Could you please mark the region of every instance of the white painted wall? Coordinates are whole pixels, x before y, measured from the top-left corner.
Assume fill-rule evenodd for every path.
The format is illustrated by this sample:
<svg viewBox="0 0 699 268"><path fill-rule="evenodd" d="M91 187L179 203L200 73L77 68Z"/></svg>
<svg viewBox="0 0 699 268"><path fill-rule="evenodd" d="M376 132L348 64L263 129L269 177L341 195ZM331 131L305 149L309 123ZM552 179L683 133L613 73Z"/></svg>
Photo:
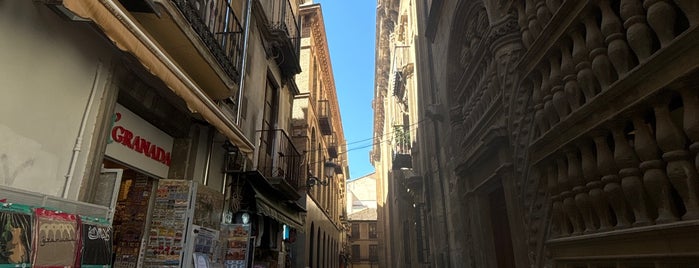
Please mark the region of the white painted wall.
<svg viewBox="0 0 699 268"><path fill-rule="evenodd" d="M357 179L347 182L347 202L346 207L348 215L366 208L377 208L377 200L376 202L377 194L377 183L374 172ZM363 208L352 209L354 204L362 205Z"/></svg>
<svg viewBox="0 0 699 268"><path fill-rule="evenodd" d="M0 184L60 197L79 129L100 60L107 68L112 52L109 43L104 40L86 23L67 21L43 5L32 1L0 1ZM69 195L74 200L77 196L85 169L87 152L94 146L103 146L90 144L94 130L95 118L104 89L104 79L97 84L96 99L89 116ZM101 79L106 77L107 71L105 67Z"/></svg>

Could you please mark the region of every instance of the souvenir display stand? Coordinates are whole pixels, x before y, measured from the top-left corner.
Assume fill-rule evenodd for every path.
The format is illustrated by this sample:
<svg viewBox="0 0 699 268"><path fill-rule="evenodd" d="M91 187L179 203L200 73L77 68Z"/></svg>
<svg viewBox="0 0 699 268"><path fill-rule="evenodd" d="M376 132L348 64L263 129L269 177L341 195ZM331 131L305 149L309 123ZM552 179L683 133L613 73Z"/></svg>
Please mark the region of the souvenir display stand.
<svg viewBox="0 0 699 268"><path fill-rule="evenodd" d="M154 206L152 211L149 235L146 248L144 267L194 267L194 252L200 253L211 263L218 262L218 235L223 207L223 194L192 181L180 180L159 180L154 197Z"/></svg>
<svg viewBox="0 0 699 268"><path fill-rule="evenodd" d="M111 233L110 218L113 212L109 207L74 201L27 191L6 186L0 186L0 244L4 245L0 257L0 267L87 267L91 268L102 267L111 267Z"/></svg>

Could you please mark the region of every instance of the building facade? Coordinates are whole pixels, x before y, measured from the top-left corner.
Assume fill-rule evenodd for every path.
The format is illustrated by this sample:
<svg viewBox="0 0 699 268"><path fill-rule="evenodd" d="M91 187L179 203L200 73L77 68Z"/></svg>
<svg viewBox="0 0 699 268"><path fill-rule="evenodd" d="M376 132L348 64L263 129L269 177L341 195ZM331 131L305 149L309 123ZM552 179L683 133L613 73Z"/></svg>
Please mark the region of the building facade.
<svg viewBox="0 0 699 268"><path fill-rule="evenodd" d="M13 37L2 41L0 69L3 73L0 123L2 174L0 198L13 203L57 209L67 213L105 219L114 231L113 242L114 267L173 266L192 267L191 255L184 254L194 239L186 240L187 232L195 230L184 221L175 227L165 225L169 201L186 203L183 196L197 200L197 207L176 207L175 223L187 214L197 226L224 233L223 224L247 223L251 246L242 260L271 267L288 267L291 263L288 247L294 237L285 234L283 230L302 230L304 209L298 202L306 179L300 152L293 146L290 136L293 99L299 93L293 77L299 72L300 25L297 1L126 1L66 1L26 1L2 3L0 34ZM205 253L209 261L222 263L228 256L209 247Z"/></svg>
<svg viewBox="0 0 699 268"><path fill-rule="evenodd" d="M377 209L376 198L376 182L375 173L371 173L364 176L346 182L347 194L347 205L346 210L348 214L350 214L369 208Z"/></svg>
<svg viewBox="0 0 699 268"><path fill-rule="evenodd" d="M350 236L350 257L351 263L348 267L359 268L364 268L379 267L378 233L377 230L377 216L375 208L367 208L362 210L349 214Z"/></svg>
<svg viewBox="0 0 699 268"><path fill-rule="evenodd" d="M298 257L293 267L346 267L347 257L346 218L346 196L345 181L349 174L347 163L346 146L326 35L321 5L310 1L301 4L300 13L302 24L301 53L300 60L303 71L296 79L300 92L294 99L292 130L292 137L296 146L303 154L307 171L306 190L302 200L306 210L304 233L300 237L294 248L294 252Z"/></svg>
<svg viewBox="0 0 699 268"><path fill-rule="evenodd" d="M404 221L423 222L421 229L402 236L423 236L423 244L413 249L401 248L390 235L382 246L388 267L614 267L670 266L690 267L699 261L699 245L689 234L696 232L697 182L697 91L694 85L698 63L696 40L699 8L694 1L453 1L395 1L380 1L377 22L377 71L375 103L375 137L386 137L391 111L388 97L397 80L393 78L397 53L391 50L399 44L404 15L414 31L411 56L415 58L416 114L417 129L412 137L411 170L402 188L393 171L383 170L386 203L401 199L389 191L411 191L416 210L404 214L401 204L382 213L379 199L379 224L384 230L402 226ZM389 154L384 147L376 146L372 156L383 167ZM405 257L407 253L426 257L417 263ZM407 5L415 12L402 12Z"/></svg>

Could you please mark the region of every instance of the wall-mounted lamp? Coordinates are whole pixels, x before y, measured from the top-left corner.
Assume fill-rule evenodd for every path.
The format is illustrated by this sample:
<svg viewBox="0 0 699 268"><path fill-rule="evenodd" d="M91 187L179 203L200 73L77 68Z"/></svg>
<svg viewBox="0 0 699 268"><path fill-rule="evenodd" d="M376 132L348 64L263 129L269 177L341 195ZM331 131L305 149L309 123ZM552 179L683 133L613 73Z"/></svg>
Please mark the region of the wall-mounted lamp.
<svg viewBox="0 0 699 268"><path fill-rule="evenodd" d="M306 184L306 188L310 188L316 185L326 186L329 184L329 180L334 177L337 164L336 164L332 162L325 162L324 165L324 172L326 179L327 180L323 180L318 178L314 176L310 176L307 180Z"/></svg>

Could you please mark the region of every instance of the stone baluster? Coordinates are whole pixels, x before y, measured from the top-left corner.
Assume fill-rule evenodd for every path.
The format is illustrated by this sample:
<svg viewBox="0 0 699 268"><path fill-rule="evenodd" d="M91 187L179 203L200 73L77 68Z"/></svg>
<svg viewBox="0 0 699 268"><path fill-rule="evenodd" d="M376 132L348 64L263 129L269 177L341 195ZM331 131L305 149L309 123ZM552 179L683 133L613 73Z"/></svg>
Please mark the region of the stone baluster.
<svg viewBox="0 0 699 268"><path fill-rule="evenodd" d="M647 12L647 20L650 26L654 31L660 42L662 47L665 47L671 43L675 36L674 31L676 15L673 6L666 0L644 0L643 5Z"/></svg>
<svg viewBox="0 0 699 268"><path fill-rule="evenodd" d="M551 13L548 8L546 4L546 0L537 0L536 6L537 12L537 19L542 29L546 26L551 19Z"/></svg>
<svg viewBox="0 0 699 268"><path fill-rule="evenodd" d="M674 0L674 1L684 13L687 17L691 26L696 26L699 22L699 1L693 0Z"/></svg>
<svg viewBox="0 0 699 268"><path fill-rule="evenodd" d="M607 55L607 48L604 44L604 40L602 34L594 16L590 13L587 13L584 17L584 23L586 31L586 45L589 50L589 57L592 61L592 66L591 68L596 76L602 90L605 90L613 82L613 76L611 64Z"/></svg>
<svg viewBox="0 0 699 268"><path fill-rule="evenodd" d="M673 123L668 106L669 101L668 97L661 98L654 106L656 120L656 139L659 147L664 152L662 156L667 163L666 170L668 178L683 200L687 212L682 216L682 220L699 219L699 197L697 192L699 188L699 176L695 167L689 160L690 155L686 148L687 141L682 130Z"/></svg>
<svg viewBox="0 0 699 268"><path fill-rule="evenodd" d="M571 112L567 97L563 89L563 83L561 77L561 60L559 56L554 54L549 57L550 70L549 77L549 81L551 85L552 99L553 104L558 115L561 120L566 117Z"/></svg>
<svg viewBox="0 0 699 268"><path fill-rule="evenodd" d="M600 25L601 31L605 37L605 41L608 45L607 50L608 56L619 77L628 72L632 63L630 51L625 39L624 33L624 29L620 20L611 8L609 1L603 0L598 2L602 13L602 20Z"/></svg>
<svg viewBox="0 0 699 268"><path fill-rule="evenodd" d="M585 98L585 102L590 102L593 97L597 94L599 86L591 68L591 64L588 57L589 53L582 35L579 28L575 27L569 34L573 42L572 56L576 65L577 77L582 92Z"/></svg>
<svg viewBox="0 0 699 268"><path fill-rule="evenodd" d="M583 233L582 219L579 212L575 202L574 195L572 191L572 186L568 176L568 169L566 159L558 156L556 160L558 183L558 187L560 191L560 195L563 200L563 208L564 212L571 224L573 229L572 235L579 235Z"/></svg>
<svg viewBox="0 0 699 268"><path fill-rule="evenodd" d="M541 82L537 75L533 74L531 77L533 87L532 88L532 100L534 105L533 110L534 108L534 120L538 130L539 130L539 135L543 135L549 128L548 123L544 115L543 95L541 91Z"/></svg>
<svg viewBox="0 0 699 268"><path fill-rule="evenodd" d="M536 39L539 35L541 32L541 28L542 28L541 24L538 20L537 17L537 13L536 0L526 0L525 12L528 19L528 27L531 33L532 41L536 40Z"/></svg>
<svg viewBox="0 0 699 268"><path fill-rule="evenodd" d="M686 134L692 142L689 147L690 151L694 157L694 164L696 169L699 170L699 94L696 87L688 85L679 90L682 97L683 105L684 109L683 128Z"/></svg>
<svg viewBox="0 0 699 268"><path fill-rule="evenodd" d="M623 192L619 184L618 170L614 162L613 155L607 141L607 137L606 133L602 131L599 131L594 134L593 140L596 146L597 154L597 166L602 176L601 180L604 184L604 193L611 206L616 217L616 228L625 228L630 226L629 214Z"/></svg>
<svg viewBox="0 0 699 268"><path fill-rule="evenodd" d="M635 218L634 226L640 226L651 225L652 221L648 214L648 209L646 205L646 198L641 178L642 174L639 168L640 162L630 145L626 137L624 130L623 122L614 122L611 127L614 144L614 159L616 164L619 169L619 175L621 178L621 186L627 201L631 207Z"/></svg>
<svg viewBox="0 0 699 268"><path fill-rule="evenodd" d="M577 80L576 75L575 67L573 62L571 50L570 48L571 44L570 40L566 39L561 42L561 70L563 78L564 90L568 104L572 111L576 110L581 106L580 101L581 95Z"/></svg>
<svg viewBox="0 0 699 268"><path fill-rule="evenodd" d="M650 125L646 123L641 113L637 113L632 116L635 131L634 144L634 148L641 162L639 167L643 173L643 185L645 189L657 210L657 216L655 219L656 223L664 223L676 221L678 219L675 205L671 195L671 187L668 179L664 171L665 164L660 158L660 154L656 143L651 133Z"/></svg>
<svg viewBox="0 0 699 268"><path fill-rule="evenodd" d="M518 2L517 6L518 18L518 24L520 27L520 31L522 36L522 40L524 47L528 49L531 45L533 41L533 38L529 30L528 20L524 5L522 2Z"/></svg>
<svg viewBox="0 0 699 268"><path fill-rule="evenodd" d="M571 232L569 226L569 225L563 210L563 205L562 198L560 194L556 172L556 167L552 164L548 163L545 168L547 180L547 189L551 197L552 207L552 213L551 211L554 232L554 236L569 236Z"/></svg>
<svg viewBox="0 0 699 268"><path fill-rule="evenodd" d="M546 4L549 9L551 13L551 14L555 14L556 12L559 8L561 4L561 0L546 0Z"/></svg>
<svg viewBox="0 0 699 268"><path fill-rule="evenodd" d="M594 145L588 140L584 140L578 143L581 154L583 175L586 183L586 186L589 190L588 194L596 215L599 220L599 230L603 231L612 230L612 219L610 218L609 203L602 190L604 185L601 181L597 166L597 162L592 148Z"/></svg>
<svg viewBox="0 0 699 268"><path fill-rule="evenodd" d="M627 29L626 36L629 45L636 55L640 62L641 62L648 58L652 53L653 36L649 27L646 22L645 11L640 0L621 0L620 5L620 14L624 22L624 27Z"/></svg>
<svg viewBox="0 0 699 268"><path fill-rule="evenodd" d="M574 195L574 200L579 212L582 217L584 224L584 233L593 233L596 229L593 213L588 194L588 190L585 186L584 180L582 176L582 172L581 161L576 150L571 148L565 152L568 164L568 178L572 186L572 191Z"/></svg>
<svg viewBox="0 0 699 268"><path fill-rule="evenodd" d="M553 93L551 90L552 87L550 81L549 71L548 69L549 65L544 63L539 70L542 78L541 81L541 91L543 95L544 107L544 114L548 122L550 127L553 127L559 120L558 114L553 104Z"/></svg>

